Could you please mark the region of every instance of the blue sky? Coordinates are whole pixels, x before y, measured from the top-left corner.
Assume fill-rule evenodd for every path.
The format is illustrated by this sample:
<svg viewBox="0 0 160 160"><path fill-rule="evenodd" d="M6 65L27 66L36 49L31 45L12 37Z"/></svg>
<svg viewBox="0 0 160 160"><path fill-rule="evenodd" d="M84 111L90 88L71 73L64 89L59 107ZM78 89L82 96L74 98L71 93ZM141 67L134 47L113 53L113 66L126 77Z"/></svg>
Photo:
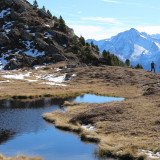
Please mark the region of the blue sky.
<svg viewBox="0 0 160 160"><path fill-rule="evenodd" d="M93 38L98 40L108 38L115 35L120 32L127 30L131 28L135 28L141 32L146 32L149 34L153 34L160 33L160 0L37 0L40 9L43 5L50 10L52 14L58 17L61 15L66 22L68 26L74 29L75 33L79 36L81 35L85 37L85 39ZM33 4L33 0L27 0L32 4Z"/></svg>

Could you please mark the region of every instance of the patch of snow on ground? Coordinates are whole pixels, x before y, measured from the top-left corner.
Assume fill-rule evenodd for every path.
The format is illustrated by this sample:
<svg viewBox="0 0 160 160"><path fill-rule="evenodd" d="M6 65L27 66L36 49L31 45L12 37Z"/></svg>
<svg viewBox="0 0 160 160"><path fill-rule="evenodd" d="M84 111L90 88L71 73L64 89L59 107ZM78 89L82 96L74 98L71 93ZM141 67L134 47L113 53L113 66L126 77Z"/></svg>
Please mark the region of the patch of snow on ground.
<svg viewBox="0 0 160 160"><path fill-rule="evenodd" d="M50 81L48 82L42 82L41 84L53 85L64 86L68 86L62 83L66 81L65 80L66 74L62 75L63 76L56 77L56 75L49 74L49 75L42 76L41 79L41 80Z"/></svg>
<svg viewBox="0 0 160 160"><path fill-rule="evenodd" d="M34 57L42 56L46 54L45 53L44 51L42 52L40 52L36 49L34 49L34 53L33 51L32 53L33 49L31 49L31 43L33 43L33 41L29 42L31 41L29 41L23 42L26 44L26 48L29 50L24 52L24 53L29 56Z"/></svg>
<svg viewBox="0 0 160 160"><path fill-rule="evenodd" d="M29 72L25 74L21 74L9 75L3 75L2 77L9 79L15 79L24 80L24 77L29 77L31 72Z"/></svg>
<svg viewBox="0 0 160 160"><path fill-rule="evenodd" d="M9 56L6 54L7 55L2 54L2 57L0 59L0 70L3 70L6 64L7 64L7 60L4 59Z"/></svg>
<svg viewBox="0 0 160 160"><path fill-rule="evenodd" d="M48 75L47 75L41 78L43 80L47 80L52 82L61 83L65 81L66 74L65 74L61 76L57 77L54 75L50 74Z"/></svg>
<svg viewBox="0 0 160 160"><path fill-rule="evenodd" d="M29 50L24 52L25 54L32 57L36 57L45 55L45 54L44 50L43 52L38 52L40 51L36 50L33 52L32 53L32 49Z"/></svg>
<svg viewBox="0 0 160 160"><path fill-rule="evenodd" d="M36 65L34 66L33 66L35 70L39 69L40 68L44 68L45 66Z"/></svg>
<svg viewBox="0 0 160 160"><path fill-rule="evenodd" d="M0 83L9 83L11 81L7 80L5 81L0 81Z"/></svg>
<svg viewBox="0 0 160 160"><path fill-rule="evenodd" d="M37 82L37 80L36 80L24 79L25 80L29 82Z"/></svg>
<svg viewBox="0 0 160 160"><path fill-rule="evenodd" d="M30 30L25 30L29 33L32 31Z"/></svg>
<svg viewBox="0 0 160 160"><path fill-rule="evenodd" d="M96 129L95 126L90 125L92 124L84 125L83 123L82 128L84 128L86 130L95 130Z"/></svg>
<svg viewBox="0 0 160 160"><path fill-rule="evenodd" d="M45 25L46 27L50 27L50 25L46 24Z"/></svg>
<svg viewBox="0 0 160 160"><path fill-rule="evenodd" d="M5 22L5 25L3 25L2 29L5 29L14 25L13 24L12 22ZM9 29L8 29L9 31L11 30Z"/></svg>
<svg viewBox="0 0 160 160"><path fill-rule="evenodd" d="M45 32L45 38L54 37L54 36L47 32Z"/></svg>
<svg viewBox="0 0 160 160"><path fill-rule="evenodd" d="M66 86L68 85L62 84L61 84L53 82L42 82L41 84L53 85L62 86Z"/></svg>
<svg viewBox="0 0 160 160"><path fill-rule="evenodd" d="M63 69L57 68L54 69L58 72L62 70Z"/></svg>
<svg viewBox="0 0 160 160"><path fill-rule="evenodd" d="M5 15L7 15L11 14L10 9L9 7L7 10L2 10L0 13L0 18L4 18Z"/></svg>
<svg viewBox="0 0 160 160"><path fill-rule="evenodd" d="M142 150L142 152L146 154L149 158L156 159L160 159L160 152L154 153L151 151L146 150Z"/></svg>
<svg viewBox="0 0 160 160"><path fill-rule="evenodd" d="M76 74L74 74L68 79L71 80L72 80L73 77L76 77Z"/></svg>

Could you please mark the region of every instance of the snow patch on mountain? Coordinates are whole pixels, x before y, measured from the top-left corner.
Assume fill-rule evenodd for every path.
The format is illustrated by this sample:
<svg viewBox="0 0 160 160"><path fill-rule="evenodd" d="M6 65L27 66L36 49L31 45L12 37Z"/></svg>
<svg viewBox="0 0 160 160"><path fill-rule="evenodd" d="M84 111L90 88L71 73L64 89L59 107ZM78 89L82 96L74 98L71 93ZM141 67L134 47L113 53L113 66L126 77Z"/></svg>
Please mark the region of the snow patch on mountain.
<svg viewBox="0 0 160 160"><path fill-rule="evenodd" d="M33 42L34 41L29 42L31 41L27 41L23 42L26 44L26 49L28 49L28 50L24 52L27 56L36 57L45 55L45 52L44 51L40 52L36 49L33 50L31 47L31 45Z"/></svg>
<svg viewBox="0 0 160 160"><path fill-rule="evenodd" d="M7 60L5 58L9 55L7 54L4 55L3 53L2 56L0 59L0 70L3 70L6 64L7 64Z"/></svg>
<svg viewBox="0 0 160 160"><path fill-rule="evenodd" d="M144 68L145 69L150 70L150 65L153 60L157 65L157 72L158 70L158 65L160 61L160 34L154 35L150 35L144 32L140 32L133 28L129 30L118 34L119 35L114 36L109 39L100 40L100 41L93 40L91 39L87 40L88 43L91 43L92 40L95 45L98 45L99 48L101 53L102 53L104 49L108 51L112 54L114 54L118 56L122 61L125 61L126 59L130 59L131 65L136 66L134 65L141 64Z"/></svg>
<svg viewBox="0 0 160 160"><path fill-rule="evenodd" d="M2 10L0 13L0 18L4 18L4 16L6 16L12 13L9 11L12 9L8 8L7 10Z"/></svg>

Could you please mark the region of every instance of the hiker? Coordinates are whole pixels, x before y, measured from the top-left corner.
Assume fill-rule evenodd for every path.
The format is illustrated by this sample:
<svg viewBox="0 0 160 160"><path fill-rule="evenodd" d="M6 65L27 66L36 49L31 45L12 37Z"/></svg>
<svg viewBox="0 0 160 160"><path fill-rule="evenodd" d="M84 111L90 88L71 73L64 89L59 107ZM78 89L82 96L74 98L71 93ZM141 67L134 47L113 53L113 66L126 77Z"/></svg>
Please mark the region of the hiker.
<svg viewBox="0 0 160 160"><path fill-rule="evenodd" d="M154 72L155 72L155 65L156 65L152 60L151 67L151 72L153 68Z"/></svg>

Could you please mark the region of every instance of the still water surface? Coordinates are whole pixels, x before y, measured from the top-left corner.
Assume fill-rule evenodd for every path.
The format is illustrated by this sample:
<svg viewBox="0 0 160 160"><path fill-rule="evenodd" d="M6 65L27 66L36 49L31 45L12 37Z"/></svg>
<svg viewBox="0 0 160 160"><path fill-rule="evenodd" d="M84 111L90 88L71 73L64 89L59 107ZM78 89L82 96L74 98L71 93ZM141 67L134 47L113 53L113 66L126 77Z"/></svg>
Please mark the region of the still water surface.
<svg viewBox="0 0 160 160"><path fill-rule="evenodd" d="M68 132L64 132L57 129L52 125L48 123L42 119L42 114L48 112L54 111L58 109L65 109L61 107L65 100L61 100L41 99L43 100L21 102L23 101L17 101L1 100L0 103L0 153L9 156L16 156L20 154L24 154L30 156L38 156L43 157L47 160L97 160L94 154L94 150L98 147L94 144L86 144L80 141L77 135ZM104 101L104 97L92 95L85 95L74 99L69 99L69 101L86 102L90 103L91 102L103 103L99 101L102 98L104 102L108 102L108 98L106 96ZM98 101L92 101L97 99ZM114 99L115 100L121 100L119 99ZM88 99L88 101L85 100Z"/></svg>

